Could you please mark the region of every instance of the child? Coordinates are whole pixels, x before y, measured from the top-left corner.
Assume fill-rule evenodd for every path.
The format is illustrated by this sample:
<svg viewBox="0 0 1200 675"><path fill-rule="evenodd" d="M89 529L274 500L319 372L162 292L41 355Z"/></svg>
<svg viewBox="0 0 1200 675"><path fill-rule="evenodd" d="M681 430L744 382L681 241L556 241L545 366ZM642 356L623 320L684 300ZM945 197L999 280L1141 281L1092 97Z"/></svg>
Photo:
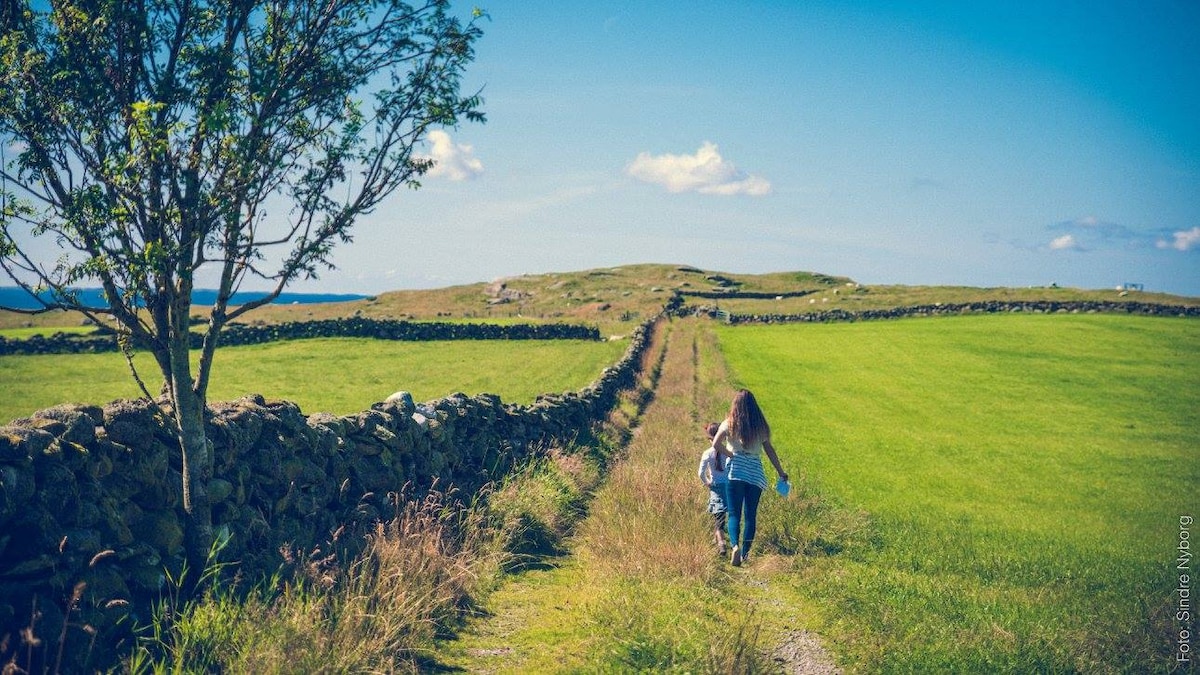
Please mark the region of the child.
<svg viewBox="0 0 1200 675"><path fill-rule="evenodd" d="M718 423L710 423L704 428L711 445L702 453L698 471L699 478L710 491L707 510L714 520L714 540L720 553L723 557L727 549L726 537L727 513L726 501L728 460L713 448L711 443L719 428Z"/></svg>

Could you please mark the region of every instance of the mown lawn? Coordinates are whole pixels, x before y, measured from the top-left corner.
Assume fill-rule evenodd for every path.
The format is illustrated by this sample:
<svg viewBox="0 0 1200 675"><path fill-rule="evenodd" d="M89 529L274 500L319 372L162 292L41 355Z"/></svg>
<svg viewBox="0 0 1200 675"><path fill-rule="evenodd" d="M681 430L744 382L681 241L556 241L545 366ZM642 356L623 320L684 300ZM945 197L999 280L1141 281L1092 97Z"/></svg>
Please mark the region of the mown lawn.
<svg viewBox="0 0 1200 675"><path fill-rule="evenodd" d="M219 350L208 398L213 401L228 400L255 393L296 402L306 414L322 411L343 415L363 410L399 390L409 390L417 401L432 400L455 392L499 394L505 402L530 404L538 394L580 389L596 379L604 368L618 361L629 341L469 341L407 342L342 338L287 341ZM0 423L64 402L103 403L119 398L140 396L122 355L104 354L0 357ZM161 381L148 355L138 354L136 361L153 392Z"/></svg>
<svg viewBox="0 0 1200 675"><path fill-rule="evenodd" d="M738 380L759 395L787 465L832 501L870 514L870 530L863 545L834 556L798 558L805 593L826 608L826 634L842 657L865 670L930 672L1167 671L1174 663L1174 639L1182 625L1174 618L1179 517L1200 512L1200 321L1088 315L962 317L830 325L720 328L721 345Z"/></svg>

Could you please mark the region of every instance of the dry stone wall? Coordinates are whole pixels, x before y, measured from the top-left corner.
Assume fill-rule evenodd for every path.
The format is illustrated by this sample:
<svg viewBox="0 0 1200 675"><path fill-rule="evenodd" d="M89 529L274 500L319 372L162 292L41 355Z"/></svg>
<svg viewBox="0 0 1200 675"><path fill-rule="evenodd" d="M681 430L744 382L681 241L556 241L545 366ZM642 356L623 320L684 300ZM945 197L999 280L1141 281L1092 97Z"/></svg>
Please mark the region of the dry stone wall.
<svg viewBox="0 0 1200 675"><path fill-rule="evenodd" d="M797 314L733 314L721 312L718 308L706 306L679 309L677 313L707 316L724 320L732 324L771 323L824 323L940 316L981 313L1087 313L1132 314L1168 317L1200 317L1200 307L1136 302L1078 301L983 301L968 303L942 303L872 310L850 310L838 309Z"/></svg>
<svg viewBox="0 0 1200 675"><path fill-rule="evenodd" d="M467 495L503 475L516 463L553 443L566 442L589 430L613 409L622 390L634 386L652 324L648 322L631 334L631 343L623 358L582 391L543 396L530 406L506 404L498 396L457 394L418 405L405 391L354 415L303 414L294 403L253 397L210 405L206 423L215 474L208 486L216 532L230 539L222 559L237 561L244 577L268 576L279 568L282 547L306 552L327 542L338 528L349 533L392 515L403 489L416 496L433 485L454 486ZM146 621L151 603L166 589L167 575L178 575L184 562L182 488L178 445L150 402L121 400L102 406L65 405L42 411L0 429L0 641L7 633L9 652L19 643L15 633L29 624L33 606L42 614L35 631L41 637L56 637L63 624L65 605L79 582L86 583L67 638L78 646L91 639L77 628L85 624L100 631L99 644L110 642L136 620Z"/></svg>
<svg viewBox="0 0 1200 675"><path fill-rule="evenodd" d="M402 321L398 320L380 320L355 317L349 318L262 325L230 324L221 331L220 342L221 346L237 346L283 340L329 337L346 337L412 341L453 340L509 340L556 339L599 340L601 335L597 327L569 324L504 324ZM7 339L0 336L0 355L19 354L51 354L112 352L118 349L117 337L110 330L102 328L85 335L58 332L48 337L34 336L27 339ZM192 333L193 348L201 347L202 335Z"/></svg>
<svg viewBox="0 0 1200 675"><path fill-rule="evenodd" d="M764 300L803 297L817 293L817 290L786 291L776 292L730 291L715 290L711 291L682 291L677 291L679 296L709 299L731 300L740 299L760 299Z"/></svg>

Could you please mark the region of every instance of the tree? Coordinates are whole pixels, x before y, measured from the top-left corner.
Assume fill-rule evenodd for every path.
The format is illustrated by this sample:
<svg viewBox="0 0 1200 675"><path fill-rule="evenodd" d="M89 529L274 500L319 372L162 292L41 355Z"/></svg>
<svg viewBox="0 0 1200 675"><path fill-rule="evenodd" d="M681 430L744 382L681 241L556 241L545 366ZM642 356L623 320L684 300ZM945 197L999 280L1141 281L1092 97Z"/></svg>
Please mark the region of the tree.
<svg viewBox="0 0 1200 675"><path fill-rule="evenodd" d="M212 365L222 328L230 321L275 299L288 284L331 268L335 244L351 242L351 225L401 186L419 187L417 180L433 163L418 154L424 135L433 128L484 120L478 95L460 95L460 81L480 34L478 9L464 22L452 16L447 0L430 0L414 5L397 0L5 0L0 6L0 187L0 264L10 279L39 300L38 312L64 308L116 326L134 375L147 398L154 399L130 356L130 342L147 347L164 381L160 409L180 439L189 558L200 560L213 537L207 488L211 470L203 417ZM207 315L197 365L189 359L193 288L199 273L214 275L219 295ZM260 300L231 307L232 294L250 279L273 289ZM100 285L106 301L89 306L76 289Z"/></svg>

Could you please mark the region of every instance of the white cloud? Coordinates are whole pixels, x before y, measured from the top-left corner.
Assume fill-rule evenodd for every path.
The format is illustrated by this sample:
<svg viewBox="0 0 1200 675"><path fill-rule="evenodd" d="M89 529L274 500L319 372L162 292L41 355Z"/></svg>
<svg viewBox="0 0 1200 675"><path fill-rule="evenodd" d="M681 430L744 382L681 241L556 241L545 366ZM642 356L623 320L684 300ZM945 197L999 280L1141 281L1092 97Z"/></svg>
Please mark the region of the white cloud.
<svg viewBox="0 0 1200 675"><path fill-rule="evenodd" d="M429 177L443 177L453 181L471 180L483 172L482 162L474 156L473 146L461 144L455 144L448 133L442 130L433 130L427 135L431 146L430 154L421 158L434 160L434 165L425 175Z"/></svg>
<svg viewBox="0 0 1200 675"><path fill-rule="evenodd" d="M764 196L771 192L771 183L762 177L748 174L721 157L715 144L705 141L694 155L680 155L666 154L653 156L646 152L640 153L626 168L627 174L640 181L663 186L672 193L693 191L703 194Z"/></svg>
<svg viewBox="0 0 1200 675"><path fill-rule="evenodd" d="M1081 246L1074 236L1070 234L1066 234L1056 238L1049 243L1049 248L1052 250L1081 250Z"/></svg>
<svg viewBox="0 0 1200 675"><path fill-rule="evenodd" d="M1185 252L1191 250L1200 246L1200 227L1194 227L1189 230L1177 231L1173 233L1173 241L1169 241L1161 239L1157 242L1158 248L1163 249L1172 248L1176 250Z"/></svg>

